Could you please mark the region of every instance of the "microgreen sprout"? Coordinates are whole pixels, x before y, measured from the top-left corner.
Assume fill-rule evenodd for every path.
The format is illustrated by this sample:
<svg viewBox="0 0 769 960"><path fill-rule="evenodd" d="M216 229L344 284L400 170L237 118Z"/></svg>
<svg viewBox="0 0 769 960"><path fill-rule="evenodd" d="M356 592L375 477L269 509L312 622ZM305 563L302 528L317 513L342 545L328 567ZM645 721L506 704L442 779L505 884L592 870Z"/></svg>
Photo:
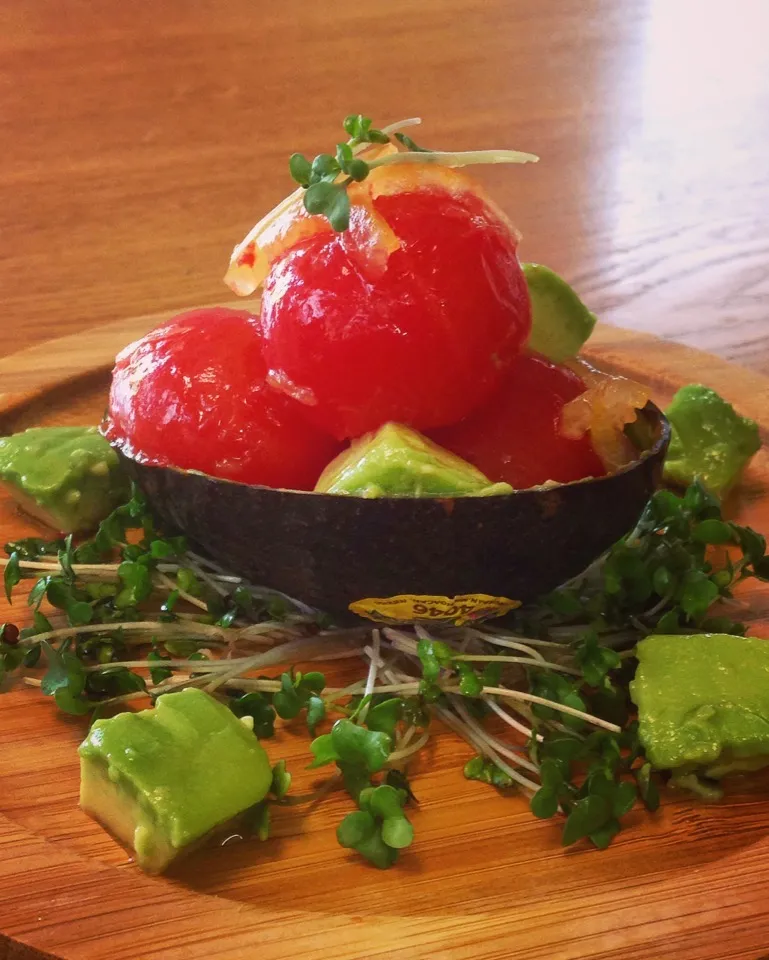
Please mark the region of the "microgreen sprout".
<svg viewBox="0 0 769 960"><path fill-rule="evenodd" d="M292 782L292 776L287 770L285 761L281 760L273 766L271 784L267 797L248 811L243 818L243 825L247 831L262 841L268 840L271 833L271 807L276 804L281 805L285 800Z"/></svg>
<svg viewBox="0 0 769 960"><path fill-rule="evenodd" d="M303 202L308 214L325 216L335 231L342 232L348 230L350 219L350 201L347 190L351 183L364 181L374 169L381 166L414 162L439 164L454 167L480 163L515 163L536 162L537 156L516 151L487 150L450 153L430 150L417 145L414 140L400 131L374 128L370 118L358 114L345 117L343 128L349 139L336 145L335 154L322 153L309 160L303 153L293 153L289 160L289 171L292 178L304 191ZM389 145L405 150L374 155L365 160L359 155L362 148Z"/></svg>
<svg viewBox="0 0 769 960"><path fill-rule="evenodd" d="M413 829L404 808L412 796L407 766L429 740L434 717L468 742L476 755L463 766L466 778L526 796L536 817L560 821L565 846L585 840L602 849L616 836L627 813L637 805L654 812L660 801L655 777L641 747L627 694L635 642L652 632L745 631L713 604L732 600L734 587L748 578L769 579L765 539L755 531L724 519L718 502L698 483L680 497L664 490L654 494L635 529L579 578L510 617L504 630L493 622L470 627L339 627L307 606L253 585L189 550L183 538L164 536L138 493L108 517L90 541L26 539L7 544L4 577L9 595L23 581L30 581L23 631L10 622L0 626L0 679L15 675L36 686L66 714L92 716L190 686L199 686L222 700L262 738L272 738L281 724L307 723L312 770L334 772L309 795L287 796L290 779L281 763L274 768L271 794L250 815L250 829L265 840L270 834L270 807L315 803L342 784L358 807L338 824L338 841L378 867L389 867L412 841ZM365 667L360 678L342 687L329 686L325 671L292 668L291 663L359 656ZM388 134L355 117L348 124L353 149ZM717 565L712 547L728 548L728 557ZM702 791L702 783L675 781Z"/></svg>
<svg viewBox="0 0 769 960"><path fill-rule="evenodd" d="M361 791L358 800L359 810L347 815L337 828L337 837L341 846L354 850L379 869L386 869L396 862L400 850L411 845L414 834L413 828L404 811L404 805L408 798L407 791L384 783L375 787L367 787Z"/></svg>
<svg viewBox="0 0 769 960"><path fill-rule="evenodd" d="M285 720L294 719L304 708L306 712L306 719L309 732L314 735L316 727L325 717L325 703L320 695L325 687L325 676L319 672L298 673L294 675L285 671L280 678L281 688L273 696L272 701L274 709L278 716Z"/></svg>

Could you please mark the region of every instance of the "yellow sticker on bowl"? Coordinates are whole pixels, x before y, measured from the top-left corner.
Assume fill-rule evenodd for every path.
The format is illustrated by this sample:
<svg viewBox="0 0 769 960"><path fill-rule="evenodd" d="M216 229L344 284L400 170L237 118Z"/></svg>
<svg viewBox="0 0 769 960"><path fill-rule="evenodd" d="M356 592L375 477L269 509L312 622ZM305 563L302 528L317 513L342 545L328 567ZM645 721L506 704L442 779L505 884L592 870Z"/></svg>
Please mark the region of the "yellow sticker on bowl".
<svg viewBox="0 0 769 960"><path fill-rule="evenodd" d="M385 598L368 598L351 603L348 608L357 615L382 623L399 624L418 621L428 621L464 625L470 622L503 615L520 606L520 601L483 594L471 594L452 597L421 595L402 595Z"/></svg>

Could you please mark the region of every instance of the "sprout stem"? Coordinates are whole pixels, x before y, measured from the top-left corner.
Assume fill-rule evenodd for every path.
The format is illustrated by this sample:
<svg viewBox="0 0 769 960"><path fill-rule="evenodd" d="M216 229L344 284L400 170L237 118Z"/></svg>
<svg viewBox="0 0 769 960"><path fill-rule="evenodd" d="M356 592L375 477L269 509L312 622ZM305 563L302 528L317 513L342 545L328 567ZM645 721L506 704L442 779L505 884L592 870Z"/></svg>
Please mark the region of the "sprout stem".
<svg viewBox="0 0 769 960"><path fill-rule="evenodd" d="M569 674L574 676L581 677L580 671L575 668L535 658L530 658L499 655L474 655L460 654L453 658L458 661L483 662L502 662L520 664L529 667L536 667L558 671Z"/></svg>
<svg viewBox="0 0 769 960"><path fill-rule="evenodd" d="M433 711L456 733L472 745L476 750L490 759L514 781L530 793L539 791L540 785L524 776L504 761L486 741L480 738L458 717L450 711L442 707L433 706Z"/></svg>
<svg viewBox="0 0 769 960"><path fill-rule="evenodd" d="M440 151L418 152L401 152L384 156L369 162L370 168L400 164L433 164L455 168L478 164L525 163L536 163L540 159L536 155L519 151L509 150L493 150L486 150L451 152Z"/></svg>
<svg viewBox="0 0 769 960"><path fill-rule="evenodd" d="M156 634L162 633L171 634L165 639L201 639L222 643L227 641L225 629L198 622L181 624L159 621L121 621L113 624L105 623L63 628L26 637L20 644L28 646L44 641L58 641L85 634L101 633L105 634L117 632L134 631Z"/></svg>
<svg viewBox="0 0 769 960"><path fill-rule="evenodd" d="M72 569L75 574L83 575L110 576L117 577L118 564L73 564ZM22 570L37 571L45 573L60 573L63 569L58 562L54 562L19 560L18 565ZM6 567L10 561L5 558L0 558L0 567Z"/></svg>
<svg viewBox="0 0 769 960"><path fill-rule="evenodd" d="M472 634L479 639L489 643L496 644L502 646L513 646L517 648L521 646L536 647L544 647L555 648L563 650L565 645L555 641L549 641L525 637L514 634L500 633L487 633L483 631L471 628L466 628L467 632Z"/></svg>
<svg viewBox="0 0 769 960"><path fill-rule="evenodd" d="M181 599L198 608L208 612L208 608L207 604L191 594L183 590L167 576L163 573L157 572L154 580L159 580L161 585L170 591L176 591Z"/></svg>
<svg viewBox="0 0 769 960"><path fill-rule="evenodd" d="M528 770L536 775L539 771L539 767L531 761L526 759L503 742L487 732L478 722L471 717L460 697L452 696L452 705L456 711L480 740L484 740L496 751L510 760L516 765Z"/></svg>
<svg viewBox="0 0 769 960"><path fill-rule="evenodd" d="M430 736L429 732L424 731L416 741L407 747L404 747L391 753L388 759L388 765L401 762L419 752L427 742Z"/></svg>
<svg viewBox="0 0 769 960"><path fill-rule="evenodd" d="M531 728L524 725L513 717L498 704L494 698L484 696L483 700L490 709L494 712L507 724L528 739L531 738L533 732ZM538 733L537 738L540 742L543 738Z"/></svg>
<svg viewBox="0 0 769 960"><path fill-rule="evenodd" d="M372 633L372 646L370 649L370 664L367 678L363 694L364 698L370 698L376 682L377 674L380 664L380 657L381 635L380 630L374 629ZM370 699L369 702L364 703L359 713L358 722L363 725L370 706Z"/></svg>
<svg viewBox="0 0 769 960"><path fill-rule="evenodd" d="M595 726L600 727L614 733L621 733L621 728L617 725L563 704L521 691L497 687L483 687L482 694L498 696L514 700L519 700L545 706L562 713L579 718ZM447 693L461 693L459 686L441 686L442 690Z"/></svg>

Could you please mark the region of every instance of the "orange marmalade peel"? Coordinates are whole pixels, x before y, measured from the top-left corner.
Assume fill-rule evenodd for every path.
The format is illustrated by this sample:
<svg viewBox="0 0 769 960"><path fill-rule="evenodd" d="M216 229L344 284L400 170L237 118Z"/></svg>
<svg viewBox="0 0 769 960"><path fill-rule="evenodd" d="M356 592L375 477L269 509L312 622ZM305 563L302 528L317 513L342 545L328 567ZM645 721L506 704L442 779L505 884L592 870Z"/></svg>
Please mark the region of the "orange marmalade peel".
<svg viewBox="0 0 769 960"><path fill-rule="evenodd" d="M425 162L374 167L364 181L351 183L347 188L351 206L349 230L339 235L340 242L347 253L355 258L362 270L374 277L381 275L391 254L400 248L400 241L386 220L375 208L374 201L379 197L424 190L442 190L453 195L471 191L480 198L492 217L513 235L517 243L521 236L502 210L473 178L458 169ZM268 275L271 264L285 252L302 241L317 234L333 232L329 222L323 215L309 215L303 205L303 191L301 187L280 203L255 226L233 252L224 281L238 296L248 296L255 293ZM386 145L361 152L360 156L369 162L398 153L394 146Z"/></svg>
<svg viewBox="0 0 769 960"><path fill-rule="evenodd" d="M585 360L578 358L565 364L581 377L587 388L585 392L565 405L562 413L561 430L565 436L575 438L584 436L589 430L594 449L610 473L638 458L637 451L625 433L624 428L636 420L638 410L643 408L650 399L651 391L646 387L632 380L598 371Z"/></svg>

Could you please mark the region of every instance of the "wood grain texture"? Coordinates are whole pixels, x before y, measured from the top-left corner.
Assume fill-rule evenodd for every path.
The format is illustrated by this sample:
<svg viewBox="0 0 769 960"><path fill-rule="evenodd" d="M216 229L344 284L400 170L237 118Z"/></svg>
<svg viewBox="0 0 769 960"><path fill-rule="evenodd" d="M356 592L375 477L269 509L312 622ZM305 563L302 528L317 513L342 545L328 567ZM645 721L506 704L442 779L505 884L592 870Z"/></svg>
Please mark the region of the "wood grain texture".
<svg viewBox="0 0 769 960"><path fill-rule="evenodd" d="M4 769L0 805L0 959L21 960L50 956L71 960L188 960L196 958L291 960L300 955L312 960L414 960L757 960L769 951L769 922L764 899L769 876L769 774L731 782L725 802L706 806L669 791L657 816L636 813L611 849L600 854L581 845L563 852L556 824L534 820L523 798L505 798L462 777L461 767L472 751L450 734L438 732L417 767L415 782L421 806L414 816L417 841L396 869L382 874L349 857L336 843L333 830L350 805L335 795L309 814L279 810L273 839L202 850L163 879L143 877L116 842L77 809L78 767L75 749L84 732L82 721L57 715L52 703L33 689L12 689L0 697L0 755ZM606 326L599 328L588 352L592 360L648 381L661 404L693 373L759 420L765 441L769 441L769 380L690 349ZM68 376L79 363L81 376L55 387L48 368L19 376L15 387L30 400L0 414L0 432L35 422L93 423L103 409L109 358L124 342L156 322L145 317L115 325L111 344L103 327L94 338L80 337L56 348L57 361ZM742 521L769 531L769 456L765 449L756 459L728 510ZM300 791L311 785L307 736L284 729L267 745L273 759L286 758ZM769 637L769 591L755 585L739 594L755 633ZM0 535L4 539L36 530L0 498ZM23 355L0 362L0 373L25 367ZM11 610L0 604L0 620L25 616L18 602Z"/></svg>
<svg viewBox="0 0 769 960"><path fill-rule="evenodd" d="M153 326L161 313L231 298L220 281L230 250L259 216L288 191L285 160L294 149L316 152L336 142L339 118L358 108L386 121L420 113L425 119L424 142L439 146L513 145L542 155L537 167L483 173L484 180L524 233L521 255L563 271L602 318L721 354L769 374L769 79L765 49L769 12L766 0L737 0L729 9L711 0L341 0L332 3L184 0L91 3L86 0L20 0L0 6L0 291L0 402L18 426L66 417L91 423L104 407L105 370L119 346ZM368 960L755 960L769 953L765 890L769 876L769 779L735 782L725 803L708 808L671 794L659 816L638 819L608 852L561 851L554 825L534 821L521 800L502 798L460 776L465 747L439 735L419 773L418 845L396 872L378 874L347 858L332 834L347 805L335 798L308 817L280 817L273 841L205 851L163 881L142 877L112 840L78 811L75 749L83 727L56 716L49 702L24 689L0 696L0 960L58 957L68 960L249 959ZM709 381L769 430L769 383L761 377L667 345L602 327L590 348L600 360L648 378L662 402L683 380ZM769 460L762 454L731 507L740 518L769 531ZM307 757L306 739L286 734L273 747L299 773ZM32 532L5 501L0 501L0 534ZM769 597L755 590L743 595L769 637Z"/></svg>
<svg viewBox="0 0 769 960"><path fill-rule="evenodd" d="M765 49L769 12L766 0L738 0L727 11L718 0L392 0L268 3L264 0L166 0L162 3L76 0L18 0L0 6L0 231L0 354L130 316L230 298L220 280L231 248L289 186L285 159L296 149L314 153L337 142L340 119L352 110L366 110L383 122L415 114L425 117L424 143L460 147L506 145L536 151L543 159L536 167L485 171L482 177L523 232L522 257L547 262L567 276L605 320L704 348L763 370L769 369L769 217L769 77Z"/></svg>

